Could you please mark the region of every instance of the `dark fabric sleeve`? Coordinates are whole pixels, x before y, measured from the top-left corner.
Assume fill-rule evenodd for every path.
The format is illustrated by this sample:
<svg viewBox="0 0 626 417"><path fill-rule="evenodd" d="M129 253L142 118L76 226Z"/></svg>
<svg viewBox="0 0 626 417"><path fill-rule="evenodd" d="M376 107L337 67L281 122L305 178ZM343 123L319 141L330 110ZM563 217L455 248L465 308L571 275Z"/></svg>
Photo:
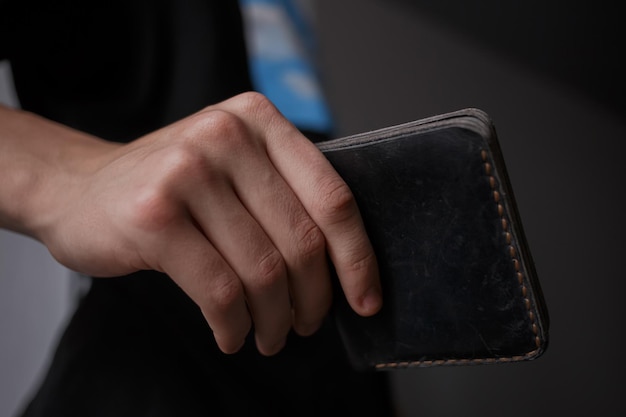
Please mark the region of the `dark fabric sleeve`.
<svg viewBox="0 0 626 417"><path fill-rule="evenodd" d="M53 120L106 139L126 142L170 123L209 105L250 89L244 43L236 0L224 1L190 0L183 2L167 0L93 0L88 2L76 0L24 0L17 3L13 26L9 38L20 41L18 46L8 48L18 97L23 108Z"/></svg>
<svg viewBox="0 0 626 417"><path fill-rule="evenodd" d="M10 34L10 28L11 10L10 3L4 0L0 0L0 61L7 59L9 54L8 50L10 41L12 40Z"/></svg>

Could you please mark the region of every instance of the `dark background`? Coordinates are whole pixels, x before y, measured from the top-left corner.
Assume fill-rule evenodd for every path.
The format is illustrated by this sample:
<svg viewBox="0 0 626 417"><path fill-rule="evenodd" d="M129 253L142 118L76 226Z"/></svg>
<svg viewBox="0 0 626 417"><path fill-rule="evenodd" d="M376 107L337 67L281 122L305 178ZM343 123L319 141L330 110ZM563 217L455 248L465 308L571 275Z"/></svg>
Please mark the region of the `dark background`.
<svg viewBox="0 0 626 417"><path fill-rule="evenodd" d="M623 300L626 289L623 264L626 253L623 193L626 176L623 159L626 150L624 65L621 56L624 51L617 2L457 0L320 0L316 3L324 84L337 119L339 135L355 133L468 107L478 107L489 113L495 124L527 236L551 316L551 343L545 356L533 362L492 366L416 369L392 373L400 416L554 416L626 415L626 366L622 357L626 315Z"/></svg>

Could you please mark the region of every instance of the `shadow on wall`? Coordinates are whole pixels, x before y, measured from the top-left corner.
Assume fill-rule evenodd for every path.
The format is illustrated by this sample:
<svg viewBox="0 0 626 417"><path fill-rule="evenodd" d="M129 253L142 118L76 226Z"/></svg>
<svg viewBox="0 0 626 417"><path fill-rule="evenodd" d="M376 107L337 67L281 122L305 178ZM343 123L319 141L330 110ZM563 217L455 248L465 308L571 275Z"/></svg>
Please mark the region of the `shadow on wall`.
<svg viewBox="0 0 626 417"><path fill-rule="evenodd" d="M626 117L626 81L623 76L626 72L626 63L618 56L623 44L622 15L620 5L615 2L597 2L589 0L568 2L566 7L559 1L527 0L500 1L496 0L390 0L417 14L427 17L442 27L450 29L487 47L495 54L529 70L547 77L553 82L561 83L584 94L588 100L604 107L619 117Z"/></svg>

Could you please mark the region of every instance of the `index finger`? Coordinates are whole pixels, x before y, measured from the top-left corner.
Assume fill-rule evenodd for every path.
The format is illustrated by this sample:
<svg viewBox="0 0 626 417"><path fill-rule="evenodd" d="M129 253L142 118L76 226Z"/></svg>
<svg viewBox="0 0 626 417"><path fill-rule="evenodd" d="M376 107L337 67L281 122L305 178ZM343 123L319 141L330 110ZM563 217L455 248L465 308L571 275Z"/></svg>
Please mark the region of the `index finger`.
<svg viewBox="0 0 626 417"><path fill-rule="evenodd" d="M296 195L309 215L321 230L325 238L328 253L336 271L349 304L360 315L368 316L376 313L382 306L381 291L376 257L364 227L357 205L349 188L318 148L298 131L293 125L283 118L273 105L261 95L249 93L221 103L219 107L237 114L248 122L248 124L264 142L269 159Z"/></svg>

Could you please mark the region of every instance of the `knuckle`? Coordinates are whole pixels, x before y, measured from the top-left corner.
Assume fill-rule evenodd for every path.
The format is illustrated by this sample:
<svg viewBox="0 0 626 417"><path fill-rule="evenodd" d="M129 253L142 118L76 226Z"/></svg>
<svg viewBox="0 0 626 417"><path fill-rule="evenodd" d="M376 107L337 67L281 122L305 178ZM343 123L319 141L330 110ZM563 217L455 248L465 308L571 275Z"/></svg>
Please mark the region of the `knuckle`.
<svg viewBox="0 0 626 417"><path fill-rule="evenodd" d="M218 313L230 311L231 307L240 301L244 295L243 287L239 281L226 273L215 275L207 284L206 295L210 310Z"/></svg>
<svg viewBox="0 0 626 417"><path fill-rule="evenodd" d="M353 214L356 209L356 203L352 193L346 183L339 178L335 178L327 182L320 192L320 197L318 200L318 211L324 219L332 223L337 222L341 222Z"/></svg>
<svg viewBox="0 0 626 417"><path fill-rule="evenodd" d="M306 221L302 221L295 229L295 239L294 248L299 259L305 261L313 258L321 253L325 251L325 238L320 228L311 220L307 219Z"/></svg>
<svg viewBox="0 0 626 417"><path fill-rule="evenodd" d="M279 282L286 274L286 270L282 256L277 250L273 250L261 258L257 264L253 282L256 289L265 290L271 288Z"/></svg>
<svg viewBox="0 0 626 417"><path fill-rule="evenodd" d="M369 250L365 255L353 256L352 260L348 262L346 267L349 272L358 272L368 270L373 267L372 266L376 265L377 261L374 253Z"/></svg>
<svg viewBox="0 0 626 417"><path fill-rule="evenodd" d="M178 208L169 197L167 193L157 187L151 187L143 190L135 195L134 199L130 201L127 210L129 212L128 217L130 217L130 224L143 231L150 232L157 232L167 228L177 221L178 214Z"/></svg>
<svg viewBox="0 0 626 417"><path fill-rule="evenodd" d="M142 230L150 232L158 232L174 224L182 218L181 214L180 189L181 185L195 183L210 185L211 181L218 178L217 171L212 170L207 160L188 143L175 143L162 150L152 161L159 168L155 171L150 171L151 174L144 183L133 188L129 198L124 201L121 205L130 224Z"/></svg>
<svg viewBox="0 0 626 417"><path fill-rule="evenodd" d="M209 133L216 140L224 141L228 144L248 137L249 133L248 129L244 121L239 117L233 113L221 110L214 110L207 115L208 119L206 128L210 129Z"/></svg>
<svg viewBox="0 0 626 417"><path fill-rule="evenodd" d="M161 165L162 178L163 182L167 184L183 179L188 180L191 178L197 178L205 175L209 170L208 160L205 158L201 148L197 144L192 141L182 141L173 144L168 148Z"/></svg>
<svg viewBox="0 0 626 417"><path fill-rule="evenodd" d="M284 118L276 107L267 97L260 93L256 92L247 92L240 95L236 98L237 113L250 117L251 119L261 123L264 127L264 129L272 129L276 126L282 126L284 122Z"/></svg>
<svg viewBox="0 0 626 417"><path fill-rule="evenodd" d="M277 111L275 107L271 101L264 95L260 93L256 92L245 92L238 96L239 102L242 110L253 113L259 113L263 114L270 113L276 113Z"/></svg>
<svg viewBox="0 0 626 417"><path fill-rule="evenodd" d="M217 183L226 175L228 171L223 163L224 157L231 156L237 151L239 135L231 136L225 133L228 129L232 131L238 129L234 127L206 128L206 134L199 133L199 127L195 126L180 134L158 153L158 158L154 166L158 166L158 170L152 179L151 184L164 190L170 190L172 194L176 194L176 190L183 188L188 188L192 185L199 185L209 187ZM231 122L219 122L223 125ZM233 125L238 123L233 121Z"/></svg>
<svg viewBox="0 0 626 417"><path fill-rule="evenodd" d="M226 152L232 152L241 146L251 135L244 121L239 117L231 112L219 109L213 109L206 112L202 112L191 116L185 126L181 135L182 141L199 146L203 150L209 147L213 149L220 149ZM193 150L199 151L198 146Z"/></svg>

